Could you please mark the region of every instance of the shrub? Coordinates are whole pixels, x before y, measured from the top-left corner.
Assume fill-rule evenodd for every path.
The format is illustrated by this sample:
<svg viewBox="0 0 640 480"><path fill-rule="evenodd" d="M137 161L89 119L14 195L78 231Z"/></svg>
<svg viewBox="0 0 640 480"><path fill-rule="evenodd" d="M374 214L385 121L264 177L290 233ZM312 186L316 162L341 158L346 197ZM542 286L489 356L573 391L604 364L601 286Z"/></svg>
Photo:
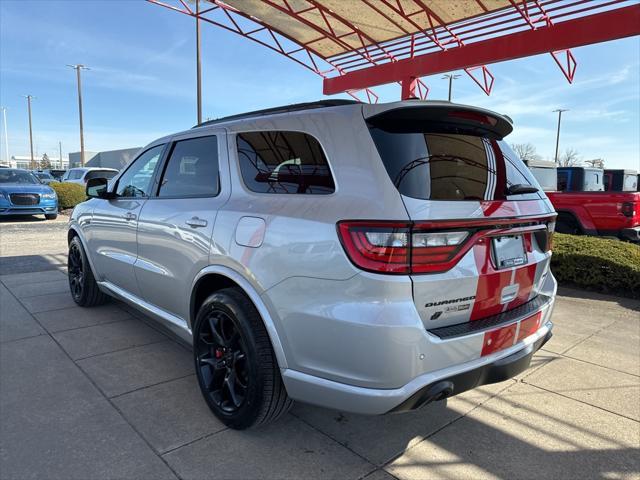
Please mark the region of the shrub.
<svg viewBox="0 0 640 480"><path fill-rule="evenodd" d="M620 241L595 237L555 234L551 268L554 275L560 284L567 284L607 293L634 298L640 298L640 246Z"/></svg>
<svg viewBox="0 0 640 480"><path fill-rule="evenodd" d="M58 198L59 209L74 208L77 204L86 200L85 186L79 184L63 182L64 183L56 182L51 182L49 185L56 191Z"/></svg>

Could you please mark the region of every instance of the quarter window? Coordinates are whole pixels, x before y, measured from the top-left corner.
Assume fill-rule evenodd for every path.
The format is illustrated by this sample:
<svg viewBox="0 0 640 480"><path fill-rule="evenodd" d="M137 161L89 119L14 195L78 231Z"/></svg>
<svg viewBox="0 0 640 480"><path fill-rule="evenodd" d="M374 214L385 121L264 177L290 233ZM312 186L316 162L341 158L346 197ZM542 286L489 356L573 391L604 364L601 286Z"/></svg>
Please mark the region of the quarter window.
<svg viewBox="0 0 640 480"><path fill-rule="evenodd" d="M327 160L319 143L315 138L305 133L286 131L266 131L237 134L237 145L241 174L244 182L249 190L260 193L289 194L330 194L336 189Z"/></svg>
<svg viewBox="0 0 640 480"><path fill-rule="evenodd" d="M163 150L164 145L159 145L148 150L138 157L120 178L118 184L116 192L118 196L130 198L133 197L148 197L150 193L154 170Z"/></svg>
<svg viewBox="0 0 640 480"><path fill-rule="evenodd" d="M214 196L219 193L219 174L217 140L215 136L208 136L179 141L174 146L163 175L160 185L159 197L183 197Z"/></svg>

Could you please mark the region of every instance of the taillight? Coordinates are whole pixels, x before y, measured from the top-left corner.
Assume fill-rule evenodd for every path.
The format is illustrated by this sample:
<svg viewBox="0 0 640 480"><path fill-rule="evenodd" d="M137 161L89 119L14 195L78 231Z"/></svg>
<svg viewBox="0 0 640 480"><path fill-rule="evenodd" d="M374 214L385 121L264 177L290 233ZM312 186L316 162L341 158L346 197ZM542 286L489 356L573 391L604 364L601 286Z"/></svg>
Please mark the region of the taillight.
<svg viewBox="0 0 640 480"><path fill-rule="evenodd" d="M551 221L547 223L547 233L548 231L547 240L547 250L550 251L553 249L553 237L555 230L556 223L555 221Z"/></svg>
<svg viewBox="0 0 640 480"><path fill-rule="evenodd" d="M410 224L380 222L376 223L348 222L342 222L337 225L341 241L350 259L355 265L364 270L387 273L405 274L410 273L410 251L409 247L410 229Z"/></svg>
<svg viewBox="0 0 640 480"><path fill-rule="evenodd" d="M355 221L353 222L341 222L337 225L341 241L350 260L358 267L364 270L385 273L405 274L416 273L432 273L446 271L452 266L448 264L470 234L466 231L449 231L431 232L421 231L409 223L366 222Z"/></svg>
<svg viewBox="0 0 640 480"><path fill-rule="evenodd" d="M453 231L449 232L416 232L412 234L412 272L419 273L436 272L446 270L446 264L455 254L464 241L469 235L467 231Z"/></svg>
<svg viewBox="0 0 640 480"><path fill-rule="evenodd" d="M635 216L635 203L633 202L623 202L621 206L621 212L623 215L627 217L631 217Z"/></svg>

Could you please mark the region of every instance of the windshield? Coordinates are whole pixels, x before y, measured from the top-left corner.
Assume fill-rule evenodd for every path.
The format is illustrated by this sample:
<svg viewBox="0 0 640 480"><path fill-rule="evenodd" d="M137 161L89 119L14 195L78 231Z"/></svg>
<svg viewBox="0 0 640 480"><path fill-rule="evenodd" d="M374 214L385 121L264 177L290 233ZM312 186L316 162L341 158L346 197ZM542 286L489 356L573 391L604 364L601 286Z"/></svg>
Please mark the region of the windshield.
<svg viewBox="0 0 640 480"><path fill-rule="evenodd" d="M536 192L517 195L508 195L507 188L517 185L540 187L535 179L506 142L471 134L457 133L408 132L388 131L369 125L370 132L390 178L401 194L413 198L429 200L524 200L541 198Z"/></svg>
<svg viewBox="0 0 640 480"><path fill-rule="evenodd" d="M0 184L40 184L39 180L31 173L26 171L21 170L9 169L0 169Z"/></svg>
<svg viewBox="0 0 640 480"><path fill-rule="evenodd" d="M553 168L534 167L530 167L530 170L540 185L543 191L556 191L557 189L558 178L557 169Z"/></svg>

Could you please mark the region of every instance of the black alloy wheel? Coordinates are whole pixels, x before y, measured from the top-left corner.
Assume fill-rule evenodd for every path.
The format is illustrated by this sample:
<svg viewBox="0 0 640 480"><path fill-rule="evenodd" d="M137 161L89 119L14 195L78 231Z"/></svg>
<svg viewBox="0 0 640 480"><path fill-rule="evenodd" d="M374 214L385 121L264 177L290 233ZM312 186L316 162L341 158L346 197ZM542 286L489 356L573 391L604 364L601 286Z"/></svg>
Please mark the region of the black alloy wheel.
<svg viewBox="0 0 640 480"><path fill-rule="evenodd" d="M73 297L74 301L78 302L82 297L84 282L84 272L83 257L78 242L72 242L69 247L68 260L68 275L70 290Z"/></svg>
<svg viewBox="0 0 640 480"><path fill-rule="evenodd" d="M197 360L200 373L205 389L213 403L222 411L228 413L234 413L239 409L245 400L249 381L249 377L245 344L241 334L230 316L227 312L217 309L211 309L198 333L197 352Z"/></svg>
<svg viewBox="0 0 640 480"><path fill-rule="evenodd" d="M287 394L270 340L263 321L251 300L238 288L225 288L209 295L199 307L193 330L193 347L195 368L200 389L210 409L223 423L232 428L241 430L266 424L275 420L286 413L293 403Z"/></svg>

